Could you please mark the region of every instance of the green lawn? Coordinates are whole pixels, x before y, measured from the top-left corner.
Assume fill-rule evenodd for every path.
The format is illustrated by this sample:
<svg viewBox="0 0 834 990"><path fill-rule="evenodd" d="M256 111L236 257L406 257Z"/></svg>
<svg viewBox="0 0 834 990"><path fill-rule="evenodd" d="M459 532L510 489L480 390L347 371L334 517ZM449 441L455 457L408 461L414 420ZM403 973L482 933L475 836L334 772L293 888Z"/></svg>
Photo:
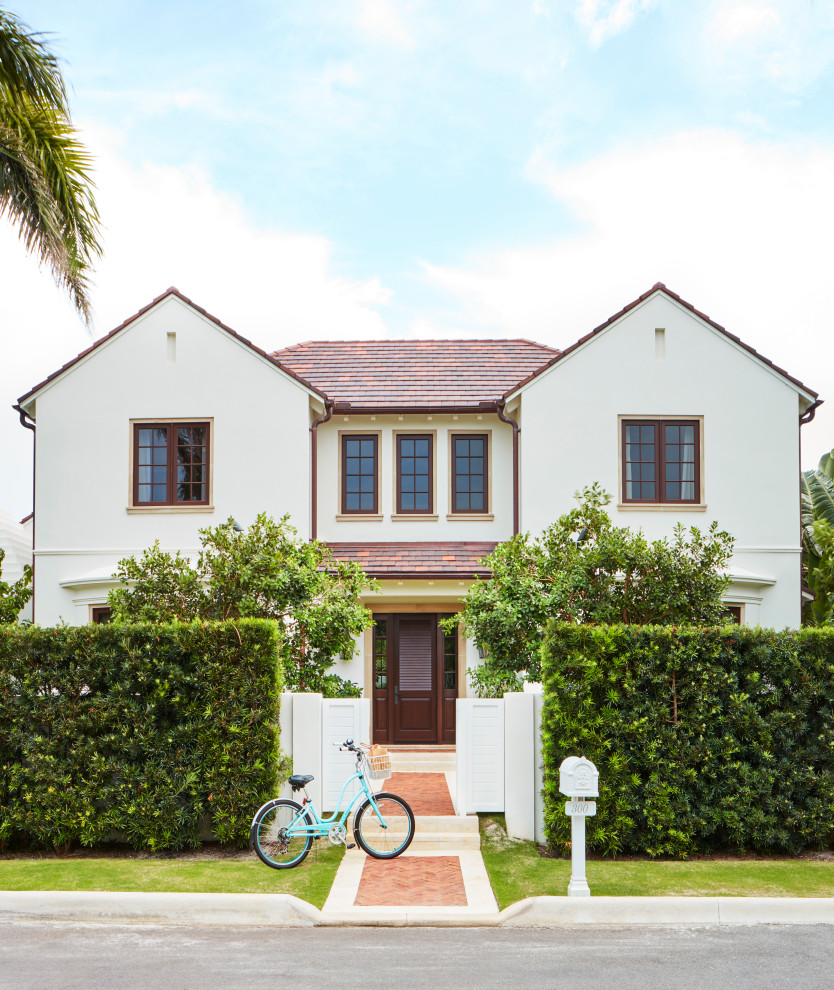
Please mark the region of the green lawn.
<svg viewBox="0 0 834 990"><path fill-rule="evenodd" d="M285 893L294 895L320 908L324 905L345 849L317 842L304 862L294 869L276 870L266 867L252 853L251 858L166 857L162 858L113 856L89 857L0 858L0 890L59 890L230 893Z"/></svg>
<svg viewBox="0 0 834 990"><path fill-rule="evenodd" d="M585 871L592 894L600 896L805 896L834 897L834 861L817 861L801 859L726 859L686 861L687 862L630 860L589 860ZM500 909L527 897L542 895L565 896L571 872L570 860L541 858L534 843L501 839L504 822L503 815L481 815L482 851L487 871Z"/></svg>

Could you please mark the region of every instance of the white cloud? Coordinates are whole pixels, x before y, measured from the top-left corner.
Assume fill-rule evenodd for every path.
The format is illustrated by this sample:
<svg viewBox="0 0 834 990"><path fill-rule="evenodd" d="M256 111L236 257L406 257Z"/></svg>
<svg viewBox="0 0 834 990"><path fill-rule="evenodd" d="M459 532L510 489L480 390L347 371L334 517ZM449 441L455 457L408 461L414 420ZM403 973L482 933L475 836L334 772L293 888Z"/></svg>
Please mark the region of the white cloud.
<svg viewBox="0 0 834 990"><path fill-rule="evenodd" d="M567 346L660 280L828 399L811 427L804 428L805 463L815 464L821 452L834 446L834 311L830 303L830 231L834 226L834 146L819 147L810 143L793 147L748 142L726 131L692 131L647 144L623 146L575 168L558 168L543 151L530 162L530 177L544 184L581 222L580 232L543 246L514 248L475 259L469 266L454 268L425 264L425 278L454 297L460 308L457 320L486 335L529 336L555 346Z"/></svg>
<svg viewBox="0 0 834 990"><path fill-rule="evenodd" d="M712 0L703 23L702 46L694 48L702 72L706 67L725 83L749 85L765 81L791 93L800 93L815 83L829 70L834 58L834 7L829 3L818 4L811 0L770 0L766 2L728 3L724 0Z"/></svg>
<svg viewBox="0 0 834 990"><path fill-rule="evenodd" d="M719 9L714 15L711 26L711 34L719 41L729 43L770 32L781 25L782 19L779 13L771 7L757 5L742 4Z"/></svg>
<svg viewBox="0 0 834 990"><path fill-rule="evenodd" d="M649 10L655 6L656 0L578 0L575 15L577 22L587 30L589 41L592 47L597 48L606 40L628 29L640 14Z"/></svg>
<svg viewBox="0 0 834 990"><path fill-rule="evenodd" d="M98 204L107 226L104 234L105 254L95 274L96 337L103 335L172 284L237 331L268 350L308 338L376 338L388 335L378 309L387 303L392 293L375 278L357 280L338 273L328 238L259 227L231 196L218 191L199 169L128 165L114 149L113 136L86 133L83 138L97 160ZM11 406L21 394L91 343L66 298L53 287L50 276L27 256L8 222L0 223L0 259L4 288L0 301L0 506L19 518L31 509L31 434L21 428Z"/></svg>
<svg viewBox="0 0 834 990"><path fill-rule="evenodd" d="M361 29L373 38L403 47L413 47L413 39L405 27L394 0L359 0L358 22Z"/></svg>

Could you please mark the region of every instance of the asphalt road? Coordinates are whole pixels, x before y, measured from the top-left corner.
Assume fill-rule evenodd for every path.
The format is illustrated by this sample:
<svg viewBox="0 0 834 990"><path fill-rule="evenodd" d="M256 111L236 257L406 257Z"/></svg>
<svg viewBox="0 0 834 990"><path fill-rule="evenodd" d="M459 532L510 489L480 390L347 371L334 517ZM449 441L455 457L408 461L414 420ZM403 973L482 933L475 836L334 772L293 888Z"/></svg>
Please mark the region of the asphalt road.
<svg viewBox="0 0 834 990"><path fill-rule="evenodd" d="M580 988L592 990L643 988L703 989L812 987L816 990L834 990L834 926L789 926L553 930L437 929L240 929L5 922L0 930L0 989L5 990L186 990L241 990L320 986L324 990L420 990L424 988L501 988Z"/></svg>

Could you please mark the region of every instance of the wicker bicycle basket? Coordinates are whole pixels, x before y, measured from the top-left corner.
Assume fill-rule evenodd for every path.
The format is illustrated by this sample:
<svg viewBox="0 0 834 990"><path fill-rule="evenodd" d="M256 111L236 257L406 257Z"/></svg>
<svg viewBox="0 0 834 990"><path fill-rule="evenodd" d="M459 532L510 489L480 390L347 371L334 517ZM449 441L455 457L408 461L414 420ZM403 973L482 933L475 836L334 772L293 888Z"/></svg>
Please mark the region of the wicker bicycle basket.
<svg viewBox="0 0 834 990"><path fill-rule="evenodd" d="M382 780L390 778L392 774L390 753L386 752L378 752L373 749L364 753L368 775L373 779L378 780Z"/></svg>

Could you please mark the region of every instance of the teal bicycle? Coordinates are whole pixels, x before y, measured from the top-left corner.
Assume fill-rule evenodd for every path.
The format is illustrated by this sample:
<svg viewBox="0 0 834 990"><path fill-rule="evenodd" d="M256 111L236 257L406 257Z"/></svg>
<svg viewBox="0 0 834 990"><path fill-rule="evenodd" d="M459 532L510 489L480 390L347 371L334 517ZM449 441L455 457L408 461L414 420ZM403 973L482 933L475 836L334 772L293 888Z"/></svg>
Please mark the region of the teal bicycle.
<svg viewBox="0 0 834 990"><path fill-rule="evenodd" d="M294 793L303 790L304 797L301 803L288 799L273 799L257 810L250 828L250 844L262 862L271 868L282 869L297 867L308 855L313 840L327 837L332 844L354 848L354 844L347 841L348 822L352 809L364 797L355 812L353 823L354 842L369 855L378 859L392 859L403 853L411 843L415 832L414 814L406 801L396 795L385 792L373 793L368 780L390 778L390 757L386 754L375 756L349 739L339 746L340 751L352 751L356 756L356 771L342 786L336 810L330 817L322 818L307 794L306 786L315 778L311 775L295 774L288 781ZM346 789L356 779L361 787L340 814Z"/></svg>

